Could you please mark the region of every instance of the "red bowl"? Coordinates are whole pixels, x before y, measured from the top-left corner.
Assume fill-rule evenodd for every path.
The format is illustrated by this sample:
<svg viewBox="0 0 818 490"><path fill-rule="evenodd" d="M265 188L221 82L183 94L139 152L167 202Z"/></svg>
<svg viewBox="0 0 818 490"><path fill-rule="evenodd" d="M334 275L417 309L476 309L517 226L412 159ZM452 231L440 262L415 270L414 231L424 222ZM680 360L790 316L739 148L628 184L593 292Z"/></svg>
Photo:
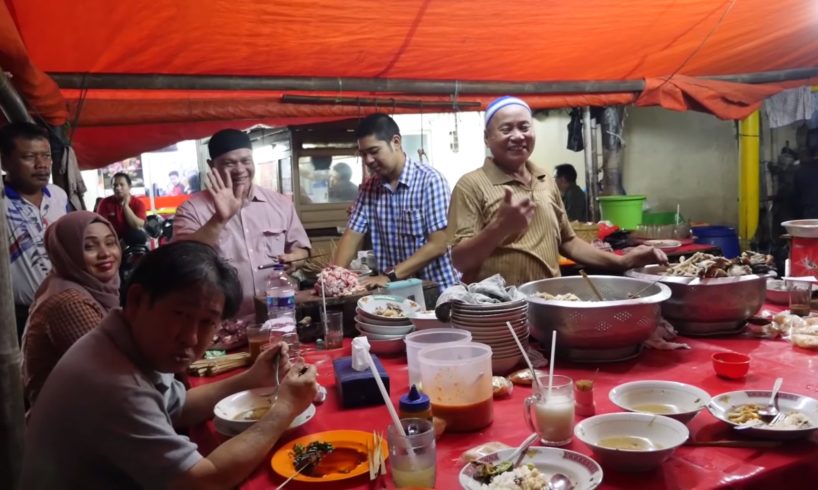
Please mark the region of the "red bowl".
<svg viewBox="0 0 818 490"><path fill-rule="evenodd" d="M731 352L719 352L712 355L712 364L717 375L731 379L740 379L745 377L749 371L750 359L749 355Z"/></svg>

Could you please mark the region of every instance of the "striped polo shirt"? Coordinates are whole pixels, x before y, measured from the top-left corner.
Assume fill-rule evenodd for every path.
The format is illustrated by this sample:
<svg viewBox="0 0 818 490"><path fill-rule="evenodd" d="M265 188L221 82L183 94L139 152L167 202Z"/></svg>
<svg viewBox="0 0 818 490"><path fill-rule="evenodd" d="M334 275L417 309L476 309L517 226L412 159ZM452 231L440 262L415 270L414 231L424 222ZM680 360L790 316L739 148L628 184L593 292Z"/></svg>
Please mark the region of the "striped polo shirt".
<svg viewBox="0 0 818 490"><path fill-rule="evenodd" d="M473 237L490 223L504 199L504 186L511 187L514 201L527 197L536 205L534 215L527 229L520 235L507 238L489 257L476 272L464 273L463 282L475 282L500 273L508 284L519 285L530 281L559 276L559 248L561 244L574 238L575 234L567 217L558 187L548 172L527 162L527 167L532 176L530 184L523 184L499 168L491 157L487 157L482 167L464 175L454 187L449 212L449 243L453 246L465 239Z"/></svg>

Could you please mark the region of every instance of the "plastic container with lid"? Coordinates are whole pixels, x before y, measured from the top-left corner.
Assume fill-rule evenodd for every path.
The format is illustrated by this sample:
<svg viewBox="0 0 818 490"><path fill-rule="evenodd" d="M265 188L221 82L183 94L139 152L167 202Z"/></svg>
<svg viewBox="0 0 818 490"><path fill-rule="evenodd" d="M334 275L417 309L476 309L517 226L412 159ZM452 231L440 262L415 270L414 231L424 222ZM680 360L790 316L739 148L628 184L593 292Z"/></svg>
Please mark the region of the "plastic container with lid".
<svg viewBox="0 0 818 490"><path fill-rule="evenodd" d="M418 385L423 392L418 358L418 354L422 348L432 345L438 345L470 342L472 336L470 331L452 328L433 328L415 332L406 336L404 340L406 347L407 362L409 378L409 386Z"/></svg>
<svg viewBox="0 0 818 490"><path fill-rule="evenodd" d="M479 343L457 343L425 347L418 354L423 390L429 396L434 417L443 419L446 424L446 431L457 432L470 432L480 430L493 422L492 347Z"/></svg>
<svg viewBox="0 0 818 490"><path fill-rule="evenodd" d="M416 385L412 385L408 393L400 397L399 404L399 418L403 419L408 418L418 418L432 420L431 403L429 397L423 393L419 392Z"/></svg>

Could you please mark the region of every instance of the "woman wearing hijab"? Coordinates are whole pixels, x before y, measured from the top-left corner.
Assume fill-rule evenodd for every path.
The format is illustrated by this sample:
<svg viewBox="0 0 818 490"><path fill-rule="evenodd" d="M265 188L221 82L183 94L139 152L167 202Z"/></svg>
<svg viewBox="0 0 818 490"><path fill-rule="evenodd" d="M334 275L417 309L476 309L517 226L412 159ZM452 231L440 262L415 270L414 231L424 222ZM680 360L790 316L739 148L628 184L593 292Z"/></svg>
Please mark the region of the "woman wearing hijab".
<svg viewBox="0 0 818 490"><path fill-rule="evenodd" d="M52 264L51 271L36 293L22 340L24 389L27 400L33 404L49 373L64 353L81 337L98 326L107 312L119 305L119 271L121 252L118 238L111 224L98 214L86 211L77 211L65 215L48 227L45 234L45 247Z"/></svg>

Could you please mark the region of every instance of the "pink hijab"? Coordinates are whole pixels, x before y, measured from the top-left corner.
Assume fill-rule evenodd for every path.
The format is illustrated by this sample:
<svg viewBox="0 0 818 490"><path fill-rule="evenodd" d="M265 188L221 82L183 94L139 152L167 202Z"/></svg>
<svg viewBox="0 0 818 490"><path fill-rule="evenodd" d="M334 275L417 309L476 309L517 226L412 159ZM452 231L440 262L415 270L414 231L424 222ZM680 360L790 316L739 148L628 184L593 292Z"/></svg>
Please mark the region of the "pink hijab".
<svg viewBox="0 0 818 490"><path fill-rule="evenodd" d="M116 237L116 232L108 220L95 213L87 211L75 211L64 215L46 229L45 236L45 247L52 264L52 269L37 291L31 311L50 297L69 289L74 289L92 298L107 312L119 305L119 293L120 279L118 274L108 282L102 282L87 271L83 255L85 231L91 223L100 222L106 225Z"/></svg>

